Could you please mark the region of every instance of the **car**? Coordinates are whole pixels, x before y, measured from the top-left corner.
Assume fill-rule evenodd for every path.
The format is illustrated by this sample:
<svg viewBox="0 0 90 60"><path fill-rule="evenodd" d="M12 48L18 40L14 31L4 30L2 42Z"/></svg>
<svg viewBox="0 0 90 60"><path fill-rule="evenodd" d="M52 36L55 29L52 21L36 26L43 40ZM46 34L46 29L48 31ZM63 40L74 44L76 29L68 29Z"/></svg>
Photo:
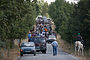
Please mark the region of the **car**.
<svg viewBox="0 0 90 60"><path fill-rule="evenodd" d="M36 51L34 42L24 42L26 43L22 43L20 47L20 56L23 56L23 54L34 54L35 57L36 55Z"/></svg>
<svg viewBox="0 0 90 60"><path fill-rule="evenodd" d="M41 51L41 52L46 54L47 47L46 46L46 41L44 37L32 37L30 41L35 43L35 47L37 52Z"/></svg>
<svg viewBox="0 0 90 60"><path fill-rule="evenodd" d="M48 40L47 38L46 42L51 43L55 40L56 40L56 36L54 35L49 35Z"/></svg>

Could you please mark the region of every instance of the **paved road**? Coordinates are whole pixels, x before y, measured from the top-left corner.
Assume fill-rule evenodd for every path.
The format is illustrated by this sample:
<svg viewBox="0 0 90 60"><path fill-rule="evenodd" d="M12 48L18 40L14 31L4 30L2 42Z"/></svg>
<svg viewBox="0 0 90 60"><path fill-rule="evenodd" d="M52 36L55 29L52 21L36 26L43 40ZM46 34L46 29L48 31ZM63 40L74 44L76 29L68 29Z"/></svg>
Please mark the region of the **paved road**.
<svg viewBox="0 0 90 60"><path fill-rule="evenodd" d="M58 51L58 55L57 56L53 56L52 52L52 48L51 44L47 44L47 54L43 54L40 52L38 52L36 56L34 56L31 54L27 55L29 54L26 54L22 57L18 57L18 59L16 60L79 60L79 59L71 55L64 52L59 48Z"/></svg>

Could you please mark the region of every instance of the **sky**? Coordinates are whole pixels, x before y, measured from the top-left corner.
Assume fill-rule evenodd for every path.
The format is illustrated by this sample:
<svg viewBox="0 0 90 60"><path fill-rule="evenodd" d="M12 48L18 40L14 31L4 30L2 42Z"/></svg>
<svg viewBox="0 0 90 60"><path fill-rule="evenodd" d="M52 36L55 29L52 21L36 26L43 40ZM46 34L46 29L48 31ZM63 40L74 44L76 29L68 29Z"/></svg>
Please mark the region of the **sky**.
<svg viewBox="0 0 90 60"><path fill-rule="evenodd" d="M52 1L53 2L56 0L43 0L46 2L47 1L49 5ZM65 0L68 1L71 3L72 2L78 3L76 2L80 0Z"/></svg>
<svg viewBox="0 0 90 60"><path fill-rule="evenodd" d="M76 3L80 0L65 0L68 1L71 3L72 2Z"/></svg>
<svg viewBox="0 0 90 60"><path fill-rule="evenodd" d="M46 2L47 1L49 5L52 1L53 2L56 0L43 0Z"/></svg>

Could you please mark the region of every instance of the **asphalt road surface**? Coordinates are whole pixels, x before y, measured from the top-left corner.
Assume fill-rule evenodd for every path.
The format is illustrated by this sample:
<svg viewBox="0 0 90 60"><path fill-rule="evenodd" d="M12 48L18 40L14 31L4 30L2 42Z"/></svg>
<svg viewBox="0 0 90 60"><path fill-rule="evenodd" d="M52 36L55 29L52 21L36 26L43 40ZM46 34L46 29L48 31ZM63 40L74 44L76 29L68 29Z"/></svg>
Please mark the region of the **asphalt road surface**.
<svg viewBox="0 0 90 60"><path fill-rule="evenodd" d="M47 44L47 53L45 54L43 54L40 52L37 53L36 56L33 56L33 54L24 54L24 56L16 58L18 59L16 60L80 60L78 58L71 55L62 51L59 47L58 50L58 55L57 56L53 56L52 48L51 44Z"/></svg>

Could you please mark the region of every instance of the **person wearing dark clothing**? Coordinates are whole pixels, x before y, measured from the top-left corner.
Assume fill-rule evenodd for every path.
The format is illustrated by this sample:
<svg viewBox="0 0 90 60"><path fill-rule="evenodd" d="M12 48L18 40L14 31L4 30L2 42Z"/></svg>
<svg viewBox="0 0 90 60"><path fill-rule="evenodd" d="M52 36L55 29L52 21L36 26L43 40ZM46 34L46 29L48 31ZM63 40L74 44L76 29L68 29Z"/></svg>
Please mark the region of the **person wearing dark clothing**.
<svg viewBox="0 0 90 60"><path fill-rule="evenodd" d="M30 43L31 36L31 32L29 32L28 36L28 40Z"/></svg>
<svg viewBox="0 0 90 60"><path fill-rule="evenodd" d="M77 40L77 41L81 41L82 44L84 41L82 38L83 37L79 34L81 33L78 33Z"/></svg>

